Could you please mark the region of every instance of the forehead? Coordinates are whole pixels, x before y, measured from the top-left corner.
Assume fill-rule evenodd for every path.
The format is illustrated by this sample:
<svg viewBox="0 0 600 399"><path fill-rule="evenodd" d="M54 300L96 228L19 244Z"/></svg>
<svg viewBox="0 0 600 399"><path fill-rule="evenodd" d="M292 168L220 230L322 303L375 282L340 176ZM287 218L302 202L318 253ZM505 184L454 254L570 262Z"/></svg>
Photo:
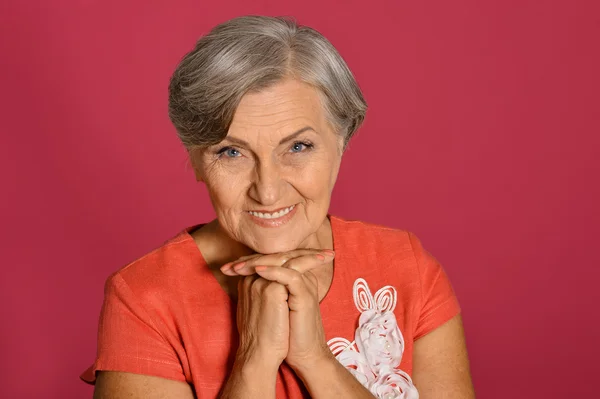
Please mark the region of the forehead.
<svg viewBox="0 0 600 399"><path fill-rule="evenodd" d="M309 124L316 128L321 127L325 120L324 110L318 90L312 86L294 79L287 79L256 92L252 92L243 96L235 112L230 128L231 134L241 129L256 127L267 128L276 128L288 125Z"/></svg>

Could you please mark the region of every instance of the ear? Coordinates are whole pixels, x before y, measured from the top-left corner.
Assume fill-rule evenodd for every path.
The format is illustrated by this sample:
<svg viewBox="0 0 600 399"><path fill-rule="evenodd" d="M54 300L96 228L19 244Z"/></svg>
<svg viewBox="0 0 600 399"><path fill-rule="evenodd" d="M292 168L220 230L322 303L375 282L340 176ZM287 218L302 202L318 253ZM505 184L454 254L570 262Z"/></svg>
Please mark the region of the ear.
<svg viewBox="0 0 600 399"><path fill-rule="evenodd" d="M194 167L194 169L195 177L197 182L204 182L204 180L201 174L198 169Z"/></svg>
<svg viewBox="0 0 600 399"><path fill-rule="evenodd" d="M200 155L198 150L197 149L193 149L188 151L188 160L194 171L196 181L200 182L204 182L203 174L202 174L200 166Z"/></svg>
<svg viewBox="0 0 600 399"><path fill-rule="evenodd" d="M337 140L338 148L340 154L343 155L347 147L347 145L346 140L344 136L340 134Z"/></svg>

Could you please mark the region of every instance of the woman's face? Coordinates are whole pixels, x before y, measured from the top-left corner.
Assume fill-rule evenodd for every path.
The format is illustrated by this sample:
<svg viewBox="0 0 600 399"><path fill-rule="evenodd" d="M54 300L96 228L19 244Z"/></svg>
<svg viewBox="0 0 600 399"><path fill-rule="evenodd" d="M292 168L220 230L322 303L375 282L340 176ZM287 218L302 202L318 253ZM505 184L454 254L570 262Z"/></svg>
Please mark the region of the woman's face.
<svg viewBox="0 0 600 399"><path fill-rule="evenodd" d="M340 166L343 140L329 124L317 90L311 86L289 78L259 92L246 94L242 99L235 113L227 136L221 143L201 150L192 158L197 178L205 182L220 225L230 237L259 253L273 253L314 246L317 233L326 221L331 195Z"/></svg>

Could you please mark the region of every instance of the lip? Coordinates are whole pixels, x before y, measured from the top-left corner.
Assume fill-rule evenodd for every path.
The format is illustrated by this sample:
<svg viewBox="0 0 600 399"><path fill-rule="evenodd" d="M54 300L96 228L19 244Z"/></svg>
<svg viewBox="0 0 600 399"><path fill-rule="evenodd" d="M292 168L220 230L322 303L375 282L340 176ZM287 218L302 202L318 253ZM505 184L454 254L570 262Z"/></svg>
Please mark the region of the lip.
<svg viewBox="0 0 600 399"><path fill-rule="evenodd" d="M280 227L284 225L290 221L296 213L299 204L294 204L294 208L288 213L278 218L272 219L265 219L257 217L251 214L247 210L245 213L254 223L262 227L272 228L276 227ZM274 211L268 211L252 210L253 212L272 213L288 208L289 206L273 210Z"/></svg>

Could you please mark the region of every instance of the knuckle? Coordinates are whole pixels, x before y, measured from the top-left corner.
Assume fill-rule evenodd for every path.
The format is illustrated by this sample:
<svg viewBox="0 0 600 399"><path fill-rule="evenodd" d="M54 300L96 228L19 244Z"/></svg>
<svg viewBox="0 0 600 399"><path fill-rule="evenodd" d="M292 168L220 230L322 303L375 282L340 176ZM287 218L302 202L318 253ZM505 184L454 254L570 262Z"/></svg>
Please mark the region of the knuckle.
<svg viewBox="0 0 600 399"><path fill-rule="evenodd" d="M311 283L317 283L317 278L315 274L311 271L307 271L304 275Z"/></svg>
<svg viewBox="0 0 600 399"><path fill-rule="evenodd" d="M251 284L250 291L254 294L261 294L263 290L263 286L260 282L259 280L255 280L252 285Z"/></svg>
<svg viewBox="0 0 600 399"><path fill-rule="evenodd" d="M296 272L291 276L290 283L293 284L299 284L301 281L302 283L302 276L300 273Z"/></svg>
<svg viewBox="0 0 600 399"><path fill-rule="evenodd" d="M297 259L299 258L287 258L283 263L282 261L281 266L287 268L293 269L297 263Z"/></svg>
<svg viewBox="0 0 600 399"><path fill-rule="evenodd" d="M252 276L247 276L242 278L242 284L244 289L248 289L252 284L253 278L252 280Z"/></svg>
<svg viewBox="0 0 600 399"><path fill-rule="evenodd" d="M279 298L282 296L287 295L287 291L285 287L283 285L276 283L269 283L265 289L265 296L269 297L270 298Z"/></svg>
<svg viewBox="0 0 600 399"><path fill-rule="evenodd" d="M269 283L265 288L265 292L266 294L270 294L278 292L278 288L282 286L280 285L275 283L269 282Z"/></svg>
<svg viewBox="0 0 600 399"><path fill-rule="evenodd" d="M258 281L257 280L256 275L250 275L244 277L244 285L246 289L251 291L254 292L258 289L260 289L260 285Z"/></svg>
<svg viewBox="0 0 600 399"><path fill-rule="evenodd" d="M293 260L291 256L288 254L284 255L282 255L279 260L279 266L283 266L285 265Z"/></svg>
<svg viewBox="0 0 600 399"><path fill-rule="evenodd" d="M311 257L302 256L300 257L294 258L285 264L285 267L296 271L302 270L307 264L307 262L312 262Z"/></svg>

